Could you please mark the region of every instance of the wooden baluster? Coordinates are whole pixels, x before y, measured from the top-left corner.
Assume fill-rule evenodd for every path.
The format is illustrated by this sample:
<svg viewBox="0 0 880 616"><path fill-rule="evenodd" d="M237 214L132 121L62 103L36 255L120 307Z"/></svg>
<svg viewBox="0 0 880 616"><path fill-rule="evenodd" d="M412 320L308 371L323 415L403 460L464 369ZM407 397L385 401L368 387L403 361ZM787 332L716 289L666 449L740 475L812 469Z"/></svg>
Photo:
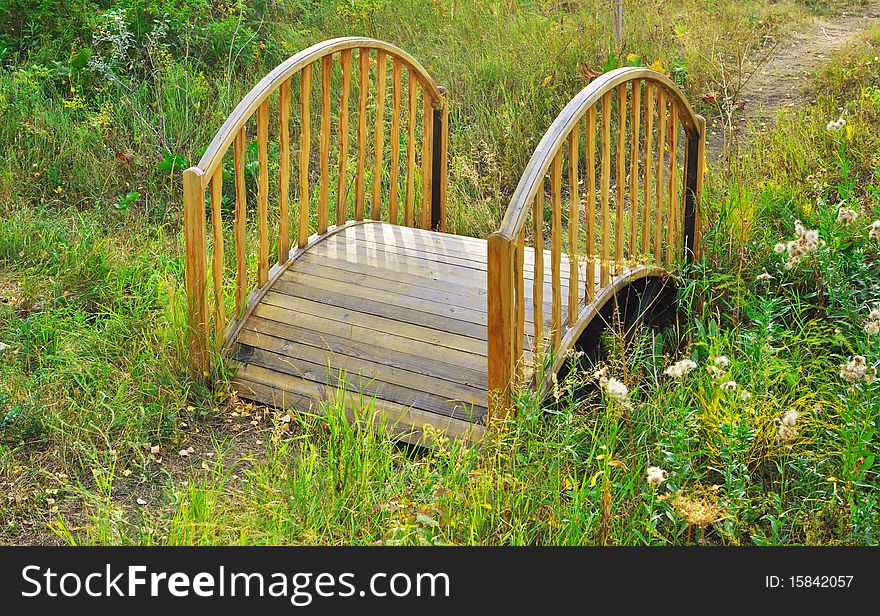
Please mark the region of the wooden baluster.
<svg viewBox="0 0 880 616"><path fill-rule="evenodd" d="M688 175L691 163L690 158L693 154L689 137L685 129L683 136L684 140L682 145L681 186L680 192L681 198L679 207L677 211L678 215L678 221L676 241L680 242L677 254L689 261L691 252L685 239L685 227L687 227L688 214L687 212L689 208L688 202L690 192L693 188L693 184L688 182Z"/></svg>
<svg viewBox="0 0 880 616"><path fill-rule="evenodd" d="M651 251L650 242L651 218L650 214L651 198L651 188L653 169L653 135L654 99L654 87L651 82L645 81L645 107L644 111L646 132L645 139L643 178L644 191L643 202L642 253L646 255Z"/></svg>
<svg viewBox="0 0 880 616"><path fill-rule="evenodd" d="M569 260L569 286L568 309L568 327L573 327L577 318L578 309L579 271L577 251L578 247L580 207L578 191L579 187L578 169L579 161L579 146L580 122L576 122L569 136L568 144L569 184L570 199L568 221L569 248L568 252Z"/></svg>
<svg viewBox="0 0 880 616"><path fill-rule="evenodd" d="M377 54L377 85L376 108L374 135L374 149L375 147L371 217L378 221L381 217L382 193L381 195L382 181L384 138L384 114L386 82L386 53L380 50Z"/></svg>
<svg viewBox="0 0 880 616"><path fill-rule="evenodd" d="M600 283L601 287L607 286L610 281L609 269L610 261L610 253L609 249L610 239L610 214L609 210L610 188L610 163L612 95L610 91L604 94L602 100L602 126L601 183L600 190L602 235L601 248Z"/></svg>
<svg viewBox="0 0 880 616"><path fill-rule="evenodd" d="M637 227L639 203L638 186L639 150L641 120L641 83L637 79L631 82L632 89L631 110L630 177L630 225L629 258L634 260L637 256L638 252Z"/></svg>
<svg viewBox="0 0 880 616"><path fill-rule="evenodd" d="M594 226L595 220L596 184L595 149L596 123L596 105L594 104L587 110L586 139L585 147L586 151L587 188L586 203L586 245L587 257L586 280L586 302L592 302L595 291L595 255L595 231Z"/></svg>
<svg viewBox="0 0 880 616"><path fill-rule="evenodd" d="M441 101L443 105L442 110L434 112L434 144L433 148L434 166L432 172L432 180L435 184L432 194L432 227L441 232L447 231L446 212L448 169L448 136L449 102L448 94L444 93ZM437 199L437 204L433 203L433 199ZM438 112L440 117L438 123L437 118Z"/></svg>
<svg viewBox="0 0 880 616"><path fill-rule="evenodd" d="M322 101L320 147L320 186L318 216L318 234L326 233L329 222L329 181L331 122L331 100L330 96L332 87L332 55L327 55L322 59L321 76L321 87Z"/></svg>
<svg viewBox="0 0 880 616"><path fill-rule="evenodd" d="M223 278L225 266L224 240L222 224L222 177L223 169L221 163L211 178L210 187L210 200L212 224L213 245L212 256L212 269L214 301L214 328L215 342L218 348L222 346L226 325Z"/></svg>
<svg viewBox="0 0 880 616"><path fill-rule="evenodd" d="M431 96L427 89L423 89L422 94L423 105L422 140L422 189L421 212L421 229L431 229L431 209L433 154L433 108Z"/></svg>
<svg viewBox="0 0 880 616"><path fill-rule="evenodd" d="M540 365L543 360L543 304L544 252L543 229L544 193L544 183L542 178L539 184L533 208L534 275L533 284L533 305L534 337L533 350L535 374L538 374Z"/></svg>
<svg viewBox="0 0 880 616"><path fill-rule="evenodd" d="M268 280L268 253L269 249L268 224L268 98L259 106L257 114L257 133L259 169L258 176L258 287L264 286Z"/></svg>
<svg viewBox="0 0 880 616"><path fill-rule="evenodd" d="M703 186L706 170L706 156L705 152L706 140L706 122L704 116L697 116L698 138L697 136L695 170L693 198L693 227L688 231L694 233L691 240L692 250L692 259L699 259L701 256L700 244L701 238L702 225L701 218L701 210Z"/></svg>
<svg viewBox="0 0 880 616"><path fill-rule="evenodd" d="M311 83L312 69L310 64L301 69L301 120L302 124L301 132L299 168L299 176L301 196L300 201L298 244L301 249L308 243L309 231L309 179L308 175L310 155L310 113Z"/></svg>
<svg viewBox="0 0 880 616"><path fill-rule="evenodd" d="M406 196L404 224L409 227L414 226L414 186L415 164L415 138L416 110L416 80L411 71L408 71L408 100L407 173Z"/></svg>
<svg viewBox="0 0 880 616"><path fill-rule="evenodd" d="M394 57L392 68L392 108L391 145L391 165L389 207L389 223L398 225L398 193L400 140L400 116L402 81L402 62Z"/></svg>
<svg viewBox="0 0 880 616"><path fill-rule="evenodd" d="M524 281L524 260L525 226L516 241L514 257L515 316L514 339L514 360L518 385L522 384L524 373L524 368L522 360L525 331L524 332L525 314Z"/></svg>
<svg viewBox="0 0 880 616"><path fill-rule="evenodd" d="M666 264L671 266L677 257L678 203L677 172L677 135L678 129L676 104L674 99L670 99L669 130L668 134L669 148L668 204L667 229Z"/></svg>
<svg viewBox="0 0 880 616"><path fill-rule="evenodd" d="M245 180L245 142L246 136L245 129L243 126L235 137L233 154L236 194L235 217L236 269L236 291L235 295L236 319L241 318L246 307L247 295L247 269L245 237L246 233L247 201L247 192Z"/></svg>
<svg viewBox="0 0 880 616"><path fill-rule="evenodd" d="M616 170L615 170L617 190L616 205L615 240L615 275L621 274L624 255L624 218L626 181L625 180L626 110L627 103L626 88L626 82L617 86L617 119Z"/></svg>
<svg viewBox="0 0 880 616"><path fill-rule="evenodd" d="M289 123L290 113L291 87L290 78L281 84L279 94L279 169L278 173L279 209L278 252L277 263L282 264L286 262L289 254L290 244L289 226L290 222L288 201L289 197L289 184L290 170Z"/></svg>
<svg viewBox="0 0 880 616"><path fill-rule="evenodd" d="M349 99L352 55L350 49L342 50L340 59L342 76L342 87L340 101L339 124L339 137L340 141L338 171L336 225L343 225L347 219L347 177L349 134Z"/></svg>
<svg viewBox="0 0 880 616"><path fill-rule="evenodd" d="M358 146L356 180L355 211L355 219L361 221L364 217L365 195L365 168L366 146L366 114L369 83L369 67L370 61L369 50L362 48L359 52L359 69L360 79L358 126L357 130Z"/></svg>
<svg viewBox="0 0 880 616"><path fill-rule="evenodd" d="M551 206L552 210L551 241L551 286L552 290L551 313L551 332L554 350L559 350L560 346L562 330L561 264L562 250L561 240L562 232L561 178L562 174L562 151L560 148L551 165Z"/></svg>
<svg viewBox="0 0 880 616"><path fill-rule="evenodd" d="M658 90L658 134L656 172L655 182L656 192L655 226L654 233L654 264L660 264L662 259L661 238L663 211L663 192L665 157L666 133L667 117L665 92L662 88Z"/></svg>

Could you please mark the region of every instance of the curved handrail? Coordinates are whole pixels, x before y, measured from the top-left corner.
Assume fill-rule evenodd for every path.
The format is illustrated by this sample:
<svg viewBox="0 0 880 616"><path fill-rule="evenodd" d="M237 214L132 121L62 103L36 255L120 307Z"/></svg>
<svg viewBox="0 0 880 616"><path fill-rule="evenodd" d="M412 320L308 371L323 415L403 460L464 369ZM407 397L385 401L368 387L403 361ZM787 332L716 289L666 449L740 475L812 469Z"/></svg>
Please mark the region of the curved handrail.
<svg viewBox="0 0 880 616"><path fill-rule="evenodd" d="M344 37L318 43L288 58L257 83L227 117L198 162L183 172L183 207L186 253L186 281L190 355L197 372L204 372L210 364L209 342L213 328L215 347L220 350L227 329L225 285L226 262L222 211L224 173L222 163L229 150L233 150L235 197L234 241L236 322L255 296L248 299L247 234L248 191L245 176L246 126L255 116L259 169L256 185L257 292L264 292L273 275L310 242L309 170L311 146L310 102L313 64L320 63L321 117L319 136L321 153L316 236L324 236L331 227L329 193L331 134L331 102L333 55L340 51L342 82L339 103L339 173L337 177L336 229L346 225L348 202L346 192L349 131L349 102L352 50L357 50L360 83L357 118L357 171L354 195L355 221L364 219L367 136L366 124L371 65L376 67L376 86L371 213L374 220L382 216L384 109L387 60L392 59L391 173L388 221L397 223L397 184L395 172L400 156L400 130L402 69L407 71L406 194L400 203L407 226L415 224L416 128L416 87L421 93L421 226L443 230L445 221L448 118L447 91L440 87L416 59L391 43L364 37ZM301 77L299 107L303 121L299 141L299 212L295 251L290 248L290 134L291 81L298 73ZM278 106L278 260L270 272L269 181L269 101L277 93ZM209 188L212 243L210 273L213 290L213 316L208 316L208 257L205 192Z"/></svg>
<svg viewBox="0 0 880 616"><path fill-rule="evenodd" d="M444 98L439 87L424 67L411 55L394 45L383 41L366 37L342 37L318 43L292 56L280 64L257 83L235 108L218 131L198 163L189 169L205 178L211 177L239 131L257 110L261 103L287 80L305 67L327 55L350 49L373 49L382 51L395 58L401 60L418 79L431 97L433 105L437 107L444 105Z"/></svg>
<svg viewBox="0 0 880 616"><path fill-rule="evenodd" d="M539 185L550 169L550 165L574 127L583 117L589 108L598 102L604 94L622 83L637 80L650 81L660 86L673 96L682 111L681 117L682 125L689 138L698 137L700 122L683 93L669 77L652 69L640 67L625 67L604 73L579 92L558 115L537 146L512 196L510 204L500 227L495 233L503 236L510 241L514 241L524 227L530 207L537 193Z"/></svg>
<svg viewBox="0 0 880 616"><path fill-rule="evenodd" d="M632 67L606 72L572 98L540 140L514 192L500 228L489 236L487 253L488 325L488 376L490 416L504 417L512 407L511 387L516 379L523 380L522 363L526 297L524 293L526 226L530 213L534 228L533 246L535 253L532 297L535 347L540 359L546 341L557 354L553 370L559 366L561 349L569 348L583 327L584 315L595 309L598 298L616 286L621 265L630 268L623 256L628 234L627 257L638 264L649 253L655 266L672 264L681 245L689 261L698 254L699 206L704 166L705 120L694 112L683 93L665 74L646 68ZM582 302L579 279L578 228L580 218L578 188L579 126L586 115L587 125L586 267ZM545 178L550 175L551 226L550 275L550 321L548 329L543 318ZM638 178L641 84L644 80L646 96L644 111L646 122L641 257L637 240ZM596 187L595 163L596 111L600 102L602 114L602 147L599 204L601 208L601 255L594 255ZM567 145L569 192L567 297L563 299L562 252L563 221L562 210L563 146ZM612 94L615 89L617 122L614 220L610 210L611 153ZM685 131L681 203L679 199L677 156L679 127ZM660 95L657 99L657 160L653 162L652 130L655 89ZM626 142L627 85L631 83L631 132ZM626 178L625 150L630 147L629 182ZM651 217L651 171L656 186ZM563 323L563 303L567 299L568 321ZM629 186L629 213L625 215L627 182ZM648 235L653 225L653 250ZM667 206L662 207L665 189ZM609 236L613 225L615 238ZM615 254L609 253L613 242Z"/></svg>

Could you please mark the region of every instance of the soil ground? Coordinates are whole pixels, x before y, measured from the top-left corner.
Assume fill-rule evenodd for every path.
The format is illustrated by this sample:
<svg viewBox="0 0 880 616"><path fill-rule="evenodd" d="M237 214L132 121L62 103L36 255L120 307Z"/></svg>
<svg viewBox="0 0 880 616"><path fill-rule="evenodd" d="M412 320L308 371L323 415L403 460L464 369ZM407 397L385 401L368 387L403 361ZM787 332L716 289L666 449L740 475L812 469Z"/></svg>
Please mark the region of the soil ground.
<svg viewBox="0 0 880 616"><path fill-rule="evenodd" d="M758 67L745 84L739 96L740 105L735 113L732 142L734 147L747 144L752 131L765 131L772 124L777 112L787 107L792 107L805 100L808 81L811 73L822 66L832 52L845 46L873 23L880 21L880 2L873 2L857 11L834 17L819 18L808 26L791 33L783 40L777 41L768 38L763 51L754 59ZM713 158L722 158L724 151L724 129L721 119L715 119L711 124L709 144L710 152Z"/></svg>

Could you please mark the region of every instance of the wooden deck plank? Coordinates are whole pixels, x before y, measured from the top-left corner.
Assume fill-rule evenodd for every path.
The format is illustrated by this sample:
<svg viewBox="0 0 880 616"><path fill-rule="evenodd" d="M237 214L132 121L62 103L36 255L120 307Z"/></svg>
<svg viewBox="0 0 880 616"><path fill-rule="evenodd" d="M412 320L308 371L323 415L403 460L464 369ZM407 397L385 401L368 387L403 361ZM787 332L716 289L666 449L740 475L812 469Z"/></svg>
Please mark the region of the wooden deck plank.
<svg viewBox="0 0 880 616"><path fill-rule="evenodd" d="M374 225L363 225L354 229L352 233L337 237L326 245L336 247L336 255L341 250L349 259L348 252L354 252L359 258L363 256L368 258L378 255L388 255L389 260L406 262L410 259L422 262L431 267L441 267L446 264L451 270L460 267L476 270L484 276L487 269L487 254L485 249L479 250L469 248L462 251L451 249L448 246L433 242L419 245L412 245L401 243L407 241L388 238L380 240L363 236L361 229L365 226L370 227ZM528 276L534 273L534 250L530 250L524 260L524 271ZM568 282L570 274L570 262L567 254L562 257L566 269L561 274L561 279ZM548 276L551 272L550 251L545 249L544 271ZM587 271L587 260L581 258L578 262L579 276Z"/></svg>
<svg viewBox="0 0 880 616"><path fill-rule="evenodd" d="M308 280L298 280L294 282L280 281L272 288L280 293L345 309L358 311L368 315L380 316L390 320L419 326L480 340L486 338L485 319L481 322L463 319L454 316L411 307L405 305L404 295L385 294L383 301L372 298L366 289L350 285L343 285L343 289L336 290L330 289L330 283L323 287L311 285ZM345 287L350 291L346 294Z"/></svg>
<svg viewBox="0 0 880 616"><path fill-rule="evenodd" d="M370 421L375 425L383 426L398 438L414 444L425 444L424 427L429 425L453 438L461 439L466 442L475 442L486 429L482 426L450 417L409 408L393 403L361 398L353 393L345 391L344 400L349 420L356 424ZM240 394L264 403L283 408L294 408L307 412L319 412L322 403L339 395L333 388L243 363L233 381ZM309 407L294 406L298 403L303 405L309 399Z"/></svg>
<svg viewBox="0 0 880 616"><path fill-rule="evenodd" d="M440 414L447 415L468 421L477 421L486 411L485 407L480 407L473 403L465 403L453 397L448 398L414 388L412 379L408 386L393 382L394 376L389 368L384 368L378 373L347 372L345 368L308 361L301 357L293 358L245 344L240 344L236 356L241 363L257 366L334 388L341 388L364 396ZM377 378L381 373L381 380Z"/></svg>
<svg viewBox="0 0 880 616"><path fill-rule="evenodd" d="M326 354L336 354L368 360L373 363L404 369L422 376L451 382L457 385L482 391L487 389L487 376L485 370L468 368L458 364L448 364L438 360L427 366L422 356L398 351L382 355L375 353L375 339L367 334L366 339L350 336L344 337L303 328L292 328L287 324L255 315L242 331L239 340L248 332L265 335L297 345L308 345L319 349Z"/></svg>
<svg viewBox="0 0 880 616"><path fill-rule="evenodd" d="M387 354L401 352L420 356L433 355L433 361L441 361L479 371L484 370L485 354L475 353L452 348L439 346L435 343L412 339L395 332L385 332L354 325L343 320L329 318L323 310L324 306L312 303L313 310L319 314L308 313L303 309L311 307L304 301L294 309L263 302L254 311L253 315L288 325L294 331L307 329L344 338L349 338L375 345L375 354Z"/></svg>
<svg viewBox="0 0 880 616"><path fill-rule="evenodd" d="M483 240L371 221L346 228L320 240L293 261L262 296L235 336L230 355L240 363L234 382L246 389L245 396L268 404L284 395L293 407L314 412L342 386L349 416L368 400L383 415L400 424L391 431L409 440L421 438L424 424L450 430L450 437L467 437L481 431L488 401L486 260L487 248ZM535 250L526 250L523 264L525 307L523 368L527 379L532 374ZM538 251L544 253L542 314L545 333L550 331L552 287L550 251ZM586 269L591 269L598 281L599 263L578 260L577 297L585 297ZM562 255L559 287L567 298L571 268L567 255ZM562 305L562 322L567 330L569 305Z"/></svg>

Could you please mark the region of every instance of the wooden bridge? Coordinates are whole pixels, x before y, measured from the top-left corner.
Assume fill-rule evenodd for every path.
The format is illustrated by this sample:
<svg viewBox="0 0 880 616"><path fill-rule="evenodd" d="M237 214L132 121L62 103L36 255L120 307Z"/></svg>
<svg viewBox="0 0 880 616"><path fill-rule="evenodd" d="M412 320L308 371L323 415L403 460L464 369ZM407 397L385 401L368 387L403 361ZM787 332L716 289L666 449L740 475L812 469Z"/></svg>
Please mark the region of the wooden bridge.
<svg viewBox="0 0 880 616"><path fill-rule="evenodd" d="M540 141L517 186L500 229L486 240L447 233L448 95L413 57L386 42L354 37L322 42L288 59L257 84L226 120L197 165L183 172L190 358L198 371L207 371L213 357L228 356L236 367L234 382L240 396L279 407L319 413L328 401L344 405L351 421L379 423L406 441L425 444L434 430L471 441L479 438L490 418L506 416L512 408L512 390L530 388L541 393L589 326L615 297L638 281L667 278L671 266L697 252L698 208L704 171L705 121L695 114L677 86L663 74L644 68L622 68L600 76L571 100ZM296 136L297 177L291 178L291 133Z"/></svg>

